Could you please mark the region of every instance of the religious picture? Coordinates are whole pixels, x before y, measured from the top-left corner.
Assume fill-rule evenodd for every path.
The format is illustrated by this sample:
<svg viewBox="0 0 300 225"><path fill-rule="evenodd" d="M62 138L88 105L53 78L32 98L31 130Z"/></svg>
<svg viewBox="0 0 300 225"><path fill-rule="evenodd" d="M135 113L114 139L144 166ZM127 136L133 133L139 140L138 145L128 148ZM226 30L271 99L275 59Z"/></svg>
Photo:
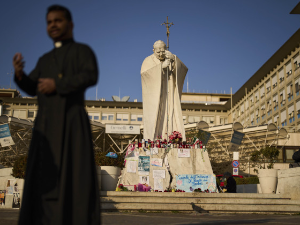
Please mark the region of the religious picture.
<svg viewBox="0 0 300 225"><path fill-rule="evenodd" d="M13 193L13 203L12 208L20 208L20 193Z"/></svg>
<svg viewBox="0 0 300 225"><path fill-rule="evenodd" d="M139 183L144 184L145 184L149 185L149 176L139 176Z"/></svg>
<svg viewBox="0 0 300 225"><path fill-rule="evenodd" d="M150 157L148 156L139 156L138 167L138 171L140 175L149 175L150 169Z"/></svg>
<svg viewBox="0 0 300 225"><path fill-rule="evenodd" d="M4 206L5 204L5 198L6 190L0 190L0 206Z"/></svg>
<svg viewBox="0 0 300 225"><path fill-rule="evenodd" d="M14 187L15 181L14 179L11 179L7 180L6 190L6 194L9 195L13 195L14 191Z"/></svg>

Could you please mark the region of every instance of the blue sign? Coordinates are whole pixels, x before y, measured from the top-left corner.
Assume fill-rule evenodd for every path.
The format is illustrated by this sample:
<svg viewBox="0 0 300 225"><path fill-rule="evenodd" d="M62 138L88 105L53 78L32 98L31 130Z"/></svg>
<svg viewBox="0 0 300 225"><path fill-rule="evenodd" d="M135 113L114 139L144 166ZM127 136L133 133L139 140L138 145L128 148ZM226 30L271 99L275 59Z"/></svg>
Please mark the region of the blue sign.
<svg viewBox="0 0 300 225"><path fill-rule="evenodd" d="M176 178L176 188L182 190L184 190L186 192L192 192L196 189L201 188L202 191L204 191L208 189L211 192L216 192L216 178L214 174L187 174L185 175L177 175Z"/></svg>
<svg viewBox="0 0 300 225"><path fill-rule="evenodd" d="M0 126L0 143L2 147L11 146L9 145L14 145L14 142L11 136L11 135L8 124L3 124L1 125Z"/></svg>
<svg viewBox="0 0 300 225"><path fill-rule="evenodd" d="M240 145L245 134L237 131L234 131L233 135L232 136L231 143L235 144Z"/></svg>
<svg viewBox="0 0 300 225"><path fill-rule="evenodd" d="M232 166L235 168L238 168L240 163L238 162L240 161L235 160L232 162Z"/></svg>
<svg viewBox="0 0 300 225"><path fill-rule="evenodd" d="M11 136L8 124L2 124L4 125L0 125L0 138L10 137Z"/></svg>
<svg viewBox="0 0 300 225"><path fill-rule="evenodd" d="M203 142L201 143L205 146L206 146L211 135L212 134L203 130L199 129L198 136L199 136L199 140Z"/></svg>

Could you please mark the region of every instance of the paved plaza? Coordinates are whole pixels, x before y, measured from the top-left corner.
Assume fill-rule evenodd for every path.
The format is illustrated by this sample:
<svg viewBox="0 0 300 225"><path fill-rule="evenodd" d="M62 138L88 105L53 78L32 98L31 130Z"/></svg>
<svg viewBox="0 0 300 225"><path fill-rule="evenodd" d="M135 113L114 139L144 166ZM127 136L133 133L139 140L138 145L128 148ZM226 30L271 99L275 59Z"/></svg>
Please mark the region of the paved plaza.
<svg viewBox="0 0 300 225"><path fill-rule="evenodd" d="M139 224L148 225L167 225L183 225L212 224L220 224L224 225L235 224L248 224L246 225L255 224L272 224L276 225L281 224L299 224L300 218L300 214L294 215L262 214L210 214L206 213L204 214L193 212L195 213L181 213L175 212L165 213L161 213L129 212L125 213L115 212L106 212L101 214L102 221L102 225L141 225ZM16 225L17 223L19 211L18 209L0 209L0 225Z"/></svg>

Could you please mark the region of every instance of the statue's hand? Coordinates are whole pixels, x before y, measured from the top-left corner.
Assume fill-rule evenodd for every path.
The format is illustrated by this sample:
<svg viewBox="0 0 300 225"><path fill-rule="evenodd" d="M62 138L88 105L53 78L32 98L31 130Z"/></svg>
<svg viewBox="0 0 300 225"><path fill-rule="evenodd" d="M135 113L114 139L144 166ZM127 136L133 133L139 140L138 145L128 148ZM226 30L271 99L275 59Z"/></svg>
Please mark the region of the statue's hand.
<svg viewBox="0 0 300 225"><path fill-rule="evenodd" d="M166 60L167 59L174 60L175 58L175 57L171 52L166 50L165 53Z"/></svg>
<svg viewBox="0 0 300 225"><path fill-rule="evenodd" d="M170 59L164 59L166 60L162 63L162 67L163 69L166 68L171 64Z"/></svg>

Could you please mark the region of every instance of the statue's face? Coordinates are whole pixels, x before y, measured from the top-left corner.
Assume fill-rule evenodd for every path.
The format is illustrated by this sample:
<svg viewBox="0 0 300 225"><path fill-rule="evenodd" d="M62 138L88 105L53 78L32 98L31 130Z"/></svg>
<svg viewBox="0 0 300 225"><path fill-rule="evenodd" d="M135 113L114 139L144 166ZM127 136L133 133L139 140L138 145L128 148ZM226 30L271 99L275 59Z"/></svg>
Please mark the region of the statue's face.
<svg viewBox="0 0 300 225"><path fill-rule="evenodd" d="M161 43L155 45L153 50L154 54L156 57L157 58L161 61L164 61L165 59L165 52L166 48L165 44Z"/></svg>

